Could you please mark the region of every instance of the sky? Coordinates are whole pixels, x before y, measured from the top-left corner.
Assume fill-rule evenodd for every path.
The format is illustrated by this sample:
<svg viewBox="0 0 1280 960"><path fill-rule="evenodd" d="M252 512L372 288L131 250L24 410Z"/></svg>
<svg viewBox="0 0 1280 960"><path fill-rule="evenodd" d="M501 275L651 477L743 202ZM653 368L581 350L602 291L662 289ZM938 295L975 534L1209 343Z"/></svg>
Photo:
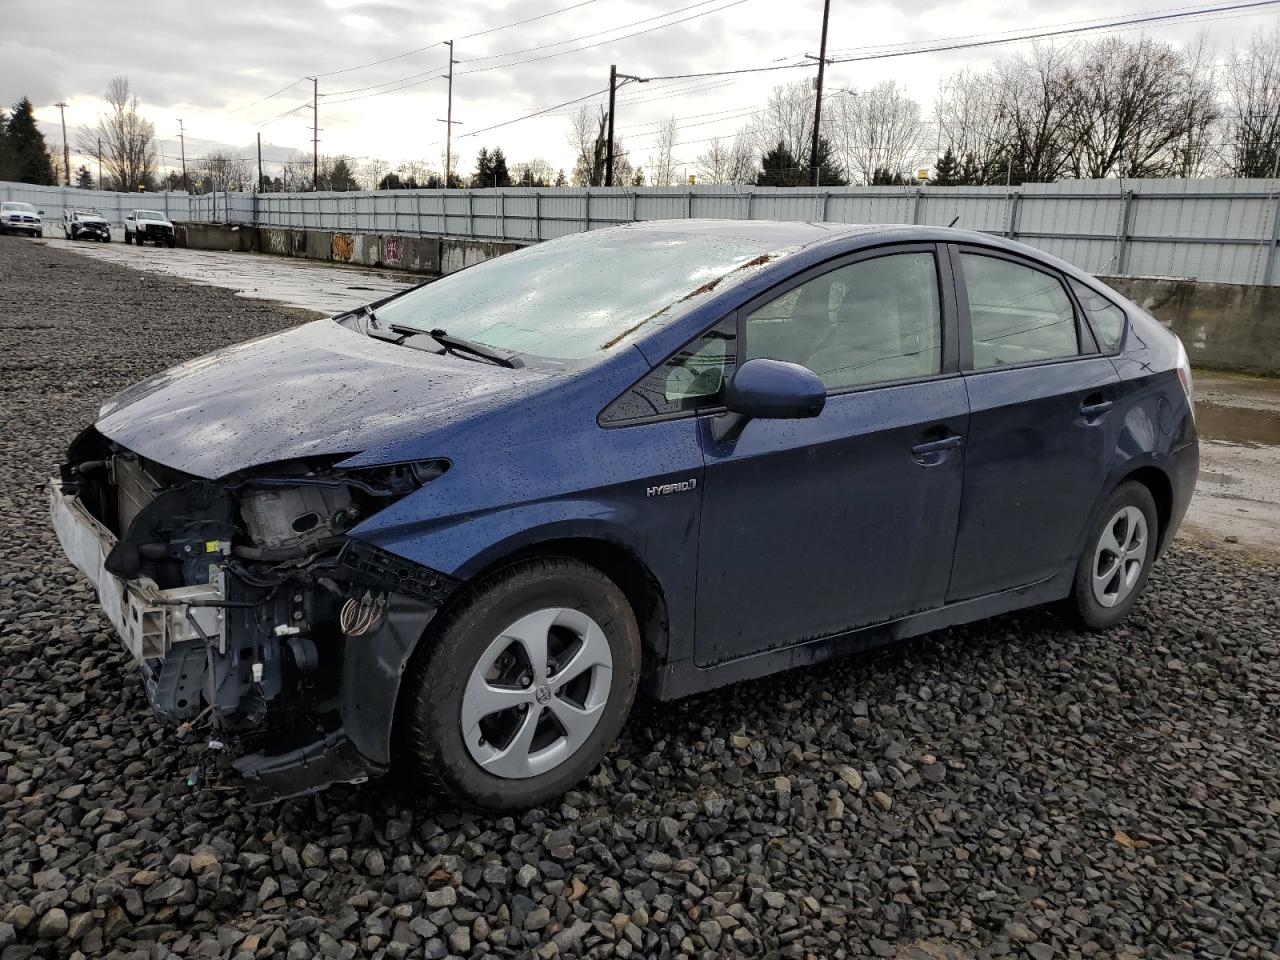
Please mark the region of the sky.
<svg viewBox="0 0 1280 960"><path fill-rule="evenodd" d="M539 157L571 174L568 107L513 124L506 121L607 88L610 63L622 73L652 77L793 63L818 52L823 0L472 0L466 3L414 0L223 0L214 4L144 0L0 0L0 104L28 96L51 148L63 144L57 101L65 101L73 168L89 158L74 154L78 130L91 127L104 107L102 94L113 75L127 75L143 112L154 124L163 168L178 168L179 117L185 129L188 160L220 148L251 158L260 132L269 175L281 169L277 161L311 154L312 77L318 75L320 152L389 162L423 160L443 168L448 50L441 42L454 38L454 170L469 175L477 148L501 146L511 164ZM1212 0L1161 7L1156 0L1004 0L919 0L909 5L894 0L831 0L828 57L892 50L898 45L962 38L996 38L1016 32L1217 5ZM677 164L692 168L711 136L731 137L776 84L813 78L814 66L726 77L629 83L619 90L617 132L641 166L655 147L659 122L679 117ZM930 112L941 79L967 66L980 69L1029 45L1024 43L828 65L826 89L855 91L895 79ZM1221 59L1256 30L1276 24L1280 5L1142 28L1156 38L1181 45L1206 30Z"/></svg>

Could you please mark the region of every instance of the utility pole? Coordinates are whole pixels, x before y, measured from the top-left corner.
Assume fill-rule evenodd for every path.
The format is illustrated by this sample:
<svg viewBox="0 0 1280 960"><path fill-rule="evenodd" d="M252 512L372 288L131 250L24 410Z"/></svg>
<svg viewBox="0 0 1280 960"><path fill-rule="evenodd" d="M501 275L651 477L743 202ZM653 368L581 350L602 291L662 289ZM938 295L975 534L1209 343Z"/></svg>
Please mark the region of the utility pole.
<svg viewBox="0 0 1280 960"><path fill-rule="evenodd" d="M824 6L816 87L815 108L810 167L811 167L812 186L819 187L820 175L819 157L821 112L826 53L830 0L824 0Z"/></svg>
<svg viewBox="0 0 1280 960"><path fill-rule="evenodd" d="M69 164L69 146L67 140L65 121L65 108L68 104L63 101L60 101L55 104L60 110L63 143L64 163L64 177L66 186L71 186Z"/></svg>
<svg viewBox="0 0 1280 960"><path fill-rule="evenodd" d="M318 192L318 133L320 132L318 126L318 78L313 78L313 190Z"/></svg>
<svg viewBox="0 0 1280 960"><path fill-rule="evenodd" d="M258 186L256 192L263 192L263 186L262 158L261 137L260 130L257 134L257 158L258 180Z"/></svg>
<svg viewBox="0 0 1280 960"><path fill-rule="evenodd" d="M615 114L616 88L628 82L649 82L646 78L630 75L617 73L616 65L611 65L610 71L608 116L607 120L608 128L608 136L606 154L605 186L614 186L615 139Z"/></svg>
<svg viewBox="0 0 1280 960"><path fill-rule="evenodd" d="M452 156L451 152L452 116L452 97L454 54L454 40L445 41L449 49L447 109L446 120L446 152L444 178L444 189L450 189L450 175Z"/></svg>
<svg viewBox="0 0 1280 960"><path fill-rule="evenodd" d="M183 120L179 117L180 133L180 142L183 186L184 192L190 193L190 189L185 159L185 133L183 124Z"/></svg>
<svg viewBox="0 0 1280 960"><path fill-rule="evenodd" d="M104 189L102 181L102 148L101 137L97 137L97 170L98 174L97 183L99 191Z"/></svg>
<svg viewBox="0 0 1280 960"><path fill-rule="evenodd" d="M615 99L617 80L617 70L616 65L611 65L610 70L608 117L608 135L605 174L605 187L614 187L614 161Z"/></svg>

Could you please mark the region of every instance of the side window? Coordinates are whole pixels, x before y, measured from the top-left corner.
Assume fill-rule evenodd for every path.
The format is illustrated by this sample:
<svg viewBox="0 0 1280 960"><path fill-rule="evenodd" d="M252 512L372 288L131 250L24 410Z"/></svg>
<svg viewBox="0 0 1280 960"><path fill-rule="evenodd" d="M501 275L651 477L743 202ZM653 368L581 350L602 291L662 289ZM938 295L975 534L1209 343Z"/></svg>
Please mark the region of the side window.
<svg viewBox="0 0 1280 960"><path fill-rule="evenodd" d="M1126 317L1122 309L1098 292L1074 279L1069 279L1071 286L1087 317L1098 340L1103 353L1112 354L1118 351L1125 332Z"/></svg>
<svg viewBox="0 0 1280 960"><path fill-rule="evenodd" d="M961 256L968 297L973 339L974 368L980 369L1076 356L1080 350L1073 306L1061 282L1054 276L1029 266L994 257L965 252Z"/></svg>
<svg viewBox="0 0 1280 960"><path fill-rule="evenodd" d="M845 265L806 282L749 314L745 323L746 358L765 357L799 363L816 373L830 390L928 376L941 372L941 321L938 273L934 255L926 251L886 255Z"/></svg>
<svg viewBox="0 0 1280 960"><path fill-rule="evenodd" d="M601 423L618 423L694 410L717 404L725 382L732 374L736 357L736 332L734 322L731 316L696 338L657 367L609 405L600 417Z"/></svg>

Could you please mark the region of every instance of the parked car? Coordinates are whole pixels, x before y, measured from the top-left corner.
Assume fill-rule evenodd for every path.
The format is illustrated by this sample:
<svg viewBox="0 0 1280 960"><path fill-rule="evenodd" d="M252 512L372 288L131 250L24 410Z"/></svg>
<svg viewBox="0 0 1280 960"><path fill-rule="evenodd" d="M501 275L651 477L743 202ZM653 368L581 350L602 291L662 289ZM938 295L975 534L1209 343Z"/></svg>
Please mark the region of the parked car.
<svg viewBox="0 0 1280 960"><path fill-rule="evenodd" d="M95 210L72 209L63 211L63 228L65 238L69 240L88 239L100 240L104 242L111 242L109 222Z"/></svg>
<svg viewBox="0 0 1280 960"><path fill-rule="evenodd" d="M165 215L157 211L143 210L131 210L125 221L125 243L142 245L146 241L151 240L157 245L163 244L171 248L177 245L174 226Z"/></svg>
<svg viewBox="0 0 1280 960"><path fill-rule="evenodd" d="M32 204L13 201L0 202L0 233L14 232L27 234L32 237L38 237L42 235L42 218L44 211L36 209Z"/></svg>
<svg viewBox="0 0 1280 960"><path fill-rule="evenodd" d="M761 222L679 221L627 225L530 246L352 312L216 352L122 391L74 443L49 490L54 524L67 555L96 584L103 607L139 664L152 707L174 726L209 719L243 751L235 765L263 797L301 793L398 769L417 772L469 803L504 811L543 802L570 788L594 767L620 732L638 688L668 699L1032 605L1059 602L1086 628L1108 629L1130 613L1191 500L1198 464L1191 374L1181 342L1143 310L1084 272L1026 246L978 233L936 228Z"/></svg>

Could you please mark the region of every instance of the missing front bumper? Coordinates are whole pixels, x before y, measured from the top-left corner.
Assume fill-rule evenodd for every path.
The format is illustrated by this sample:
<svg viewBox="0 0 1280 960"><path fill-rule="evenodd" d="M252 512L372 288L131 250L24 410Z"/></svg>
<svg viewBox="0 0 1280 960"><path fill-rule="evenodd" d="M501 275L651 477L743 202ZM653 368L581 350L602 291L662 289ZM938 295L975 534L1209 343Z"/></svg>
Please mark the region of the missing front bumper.
<svg viewBox="0 0 1280 960"><path fill-rule="evenodd" d="M154 581L144 577L125 581L105 569L106 558L116 543L115 535L88 512L78 498L64 493L60 481L54 478L47 485L52 523L66 556L90 581L98 593L100 604L135 660L142 665L149 659L162 659L175 644L190 641L216 640L220 650L225 648L225 626L222 610L209 604L224 601L224 586L218 573L211 583L162 590Z"/></svg>

